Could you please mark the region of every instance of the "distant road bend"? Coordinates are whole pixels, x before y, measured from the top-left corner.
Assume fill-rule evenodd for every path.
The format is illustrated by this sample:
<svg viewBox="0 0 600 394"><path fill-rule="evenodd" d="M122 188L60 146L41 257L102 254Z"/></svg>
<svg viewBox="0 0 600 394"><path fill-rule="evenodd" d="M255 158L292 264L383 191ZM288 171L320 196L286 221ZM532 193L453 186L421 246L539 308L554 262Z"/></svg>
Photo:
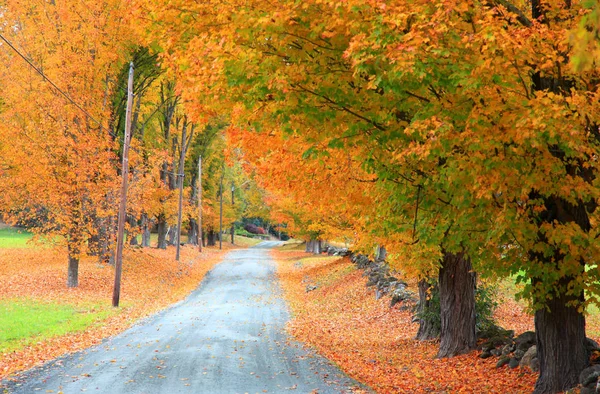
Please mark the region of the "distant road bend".
<svg viewBox="0 0 600 394"><path fill-rule="evenodd" d="M93 348L60 358L17 376L15 380L1 382L0 387L10 393L111 393L204 393L208 394L229 393L350 393L359 385L347 377L328 361L291 339L283 330L289 316L287 308L279 293L275 272L275 265L267 251L278 243L268 240L251 249L231 251L205 278L201 285L185 300Z"/></svg>

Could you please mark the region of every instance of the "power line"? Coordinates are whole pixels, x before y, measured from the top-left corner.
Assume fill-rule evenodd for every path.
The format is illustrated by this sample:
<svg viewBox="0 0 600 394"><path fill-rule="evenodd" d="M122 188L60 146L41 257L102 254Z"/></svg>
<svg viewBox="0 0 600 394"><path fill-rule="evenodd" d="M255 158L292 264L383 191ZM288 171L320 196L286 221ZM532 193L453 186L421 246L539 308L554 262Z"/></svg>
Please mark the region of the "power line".
<svg viewBox="0 0 600 394"><path fill-rule="evenodd" d="M50 84L70 102L81 111L89 118L99 125L103 130L104 128L101 122L96 119L87 111L83 107L77 103L65 92L61 89L51 80L37 67L25 56L9 41L0 33L0 38L32 68L45 80Z"/></svg>
<svg viewBox="0 0 600 394"><path fill-rule="evenodd" d="M43 72L43 71L34 64L6 38L0 32L0 39L3 41L20 57L34 70L57 91L72 104L100 127L100 129L106 132L115 139L120 137L114 132L104 127L101 123L79 104L72 99L67 93L60 88L48 77ZM151 116L155 114L162 106L166 104L166 100L158 106L152 114ZM131 149L136 153L141 154L140 151L132 147ZM123 90L122 86L117 86L119 90ZM173 97L172 95L169 99Z"/></svg>

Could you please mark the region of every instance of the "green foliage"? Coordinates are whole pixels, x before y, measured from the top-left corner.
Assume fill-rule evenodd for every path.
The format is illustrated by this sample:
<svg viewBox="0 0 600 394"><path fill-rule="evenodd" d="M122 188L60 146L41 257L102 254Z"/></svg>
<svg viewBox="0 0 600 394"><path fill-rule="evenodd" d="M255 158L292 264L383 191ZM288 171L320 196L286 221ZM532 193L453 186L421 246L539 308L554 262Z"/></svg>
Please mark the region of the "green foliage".
<svg viewBox="0 0 600 394"><path fill-rule="evenodd" d="M493 316L498 304L496 300L497 290L495 286L489 285L484 285L480 284L477 288L475 294L476 308L475 306L476 314L476 327L479 332L486 330L496 325Z"/></svg>
<svg viewBox="0 0 600 394"><path fill-rule="evenodd" d="M493 317L494 312L498 305L495 299L498 290L493 286L489 285L479 284L475 292L476 327L478 332L484 331L496 325ZM424 308L422 312L417 312L416 317L422 320L429 321L437 333L441 330L440 307L440 299L438 286L430 286L429 303L428 308Z"/></svg>

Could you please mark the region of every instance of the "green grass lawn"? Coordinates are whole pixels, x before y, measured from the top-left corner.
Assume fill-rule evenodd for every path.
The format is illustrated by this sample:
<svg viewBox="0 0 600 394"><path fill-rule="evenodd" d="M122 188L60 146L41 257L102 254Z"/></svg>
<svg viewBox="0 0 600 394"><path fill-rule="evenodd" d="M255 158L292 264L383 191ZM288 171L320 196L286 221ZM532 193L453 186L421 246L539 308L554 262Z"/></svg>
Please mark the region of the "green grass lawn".
<svg viewBox="0 0 600 394"><path fill-rule="evenodd" d="M32 247L31 243L27 242L32 239L32 234L25 230L9 227L0 229L0 248L28 248Z"/></svg>
<svg viewBox="0 0 600 394"><path fill-rule="evenodd" d="M30 300L13 300L0 300L0 348L0 353L16 350L34 342L66 334L66 333L82 331L96 322L106 318L111 312L108 308L100 305L95 306L77 307L72 305Z"/></svg>

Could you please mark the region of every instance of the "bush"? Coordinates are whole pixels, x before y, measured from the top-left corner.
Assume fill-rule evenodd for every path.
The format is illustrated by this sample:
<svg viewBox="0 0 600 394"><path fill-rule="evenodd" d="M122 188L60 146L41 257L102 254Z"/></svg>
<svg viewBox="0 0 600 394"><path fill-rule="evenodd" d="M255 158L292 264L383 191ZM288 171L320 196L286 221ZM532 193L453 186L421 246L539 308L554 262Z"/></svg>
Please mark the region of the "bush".
<svg viewBox="0 0 600 394"><path fill-rule="evenodd" d="M498 305L495 300L496 290L494 286L479 284L476 289L475 293L476 325L476 331L479 332L485 331L495 326L493 316L494 312ZM430 288L429 305L424 310L415 314L418 319L426 320L439 332L441 328L440 307L439 286L433 286Z"/></svg>
<svg viewBox="0 0 600 394"><path fill-rule="evenodd" d="M244 229L250 233L254 234L258 234L262 235L266 234L265 230L261 227L257 226L253 224L246 224L244 227Z"/></svg>

